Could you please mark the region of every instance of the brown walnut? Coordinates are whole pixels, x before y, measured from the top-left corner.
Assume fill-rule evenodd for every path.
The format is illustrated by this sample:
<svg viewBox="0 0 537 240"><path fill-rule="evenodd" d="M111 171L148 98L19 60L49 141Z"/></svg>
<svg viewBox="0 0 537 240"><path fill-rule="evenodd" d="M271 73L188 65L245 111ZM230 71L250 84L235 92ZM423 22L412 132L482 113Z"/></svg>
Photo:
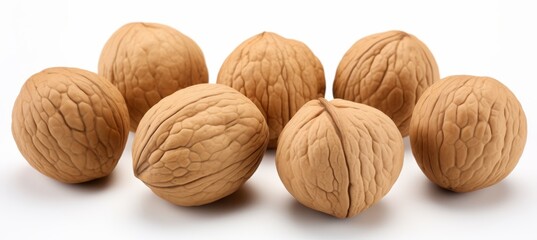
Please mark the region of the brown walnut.
<svg viewBox="0 0 537 240"><path fill-rule="evenodd" d="M387 194L398 177L402 167L404 151L403 141L400 133L391 119L380 111L366 105L339 99L329 102L321 98L317 100L313 100L304 105L287 124L281 134L276 154L276 164L279 175L286 188L299 202L308 207L340 218L351 217L370 207Z"/></svg>
<svg viewBox="0 0 537 240"><path fill-rule="evenodd" d="M127 140L129 129L129 119L126 105L120 93L111 83L91 72L74 68L58 68L46 69L30 77L23 86L14 105L12 115L12 134L20 151L30 165L43 174L59 181L69 183L80 183L109 175L113 170L122 154Z"/></svg>
<svg viewBox="0 0 537 240"><path fill-rule="evenodd" d="M459 75L447 77L431 86L423 95L416 105L410 126L410 136L412 151L417 162L421 169L430 180L441 187L457 192L468 192L484 188L497 183L506 177L516 166L524 148L527 135L527 124L524 112L519 102L510 90L497 80L487 77L480 77Z"/></svg>
<svg viewBox="0 0 537 240"><path fill-rule="evenodd" d="M325 96L325 79L323 67L320 62L306 45L298 41L284 38L274 33L265 32L252 37L241 44L227 57L218 74L217 82L233 87L252 100L265 116L270 130L269 148L276 148L278 136L285 125L303 104L310 100Z"/></svg>
<svg viewBox="0 0 537 240"><path fill-rule="evenodd" d="M408 129L414 106L423 92L432 84L439 80L439 72L434 57L424 43L414 36L401 31L389 31L368 36L358 41L346 52L337 69L333 87L334 98L340 98L372 106L380 110L390 117L395 122L403 136L408 135Z"/></svg>
<svg viewBox="0 0 537 240"><path fill-rule="evenodd" d="M187 36L169 26L153 23L138 23L126 24L115 32L106 43L101 53L99 61L99 75L109 80L118 88L125 99L129 112L131 129L136 130L140 120L149 108L165 97L180 89L196 84L208 82L208 72L202 51L194 41Z"/></svg>
<svg viewBox="0 0 537 240"><path fill-rule="evenodd" d="M142 119L133 144L134 173L141 180L155 193L162 198L175 204L185 206L203 205L220 199L236 191L254 172L262 159L268 143L268 127L262 114L250 100L237 91L227 86L215 84L199 84L178 91L162 100L151 108Z"/></svg>

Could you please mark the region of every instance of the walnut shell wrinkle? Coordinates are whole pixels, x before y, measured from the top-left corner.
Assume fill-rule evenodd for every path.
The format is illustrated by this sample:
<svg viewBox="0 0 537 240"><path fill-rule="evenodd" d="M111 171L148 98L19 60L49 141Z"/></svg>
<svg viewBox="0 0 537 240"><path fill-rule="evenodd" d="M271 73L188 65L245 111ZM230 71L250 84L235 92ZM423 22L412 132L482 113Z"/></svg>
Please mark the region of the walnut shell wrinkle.
<svg viewBox="0 0 537 240"><path fill-rule="evenodd" d="M333 100L329 102L322 98L318 100L311 100L300 109L282 131L276 154L276 165L279 176L287 190L301 203L309 208L341 218L351 217L363 211L377 202L388 193L398 177L402 168L404 151L403 141L399 131L391 119L380 111L369 106L340 99Z"/></svg>
<svg viewBox="0 0 537 240"><path fill-rule="evenodd" d="M460 75L447 77L431 86L423 95L416 105L410 126L410 139L413 154L420 168L431 181L443 188L457 192L470 192L496 184L509 175L517 164L525 146L527 134L527 124L525 114L520 103L512 92L505 86L494 78Z"/></svg>
<svg viewBox="0 0 537 240"><path fill-rule="evenodd" d="M18 148L29 164L43 174L59 181L67 183L77 183L84 182L109 175L115 167L122 154L128 137L129 123L127 107L119 91L109 82L94 73L79 69L58 67L46 69L30 77L23 86L14 104L12 115L12 133Z"/></svg>
<svg viewBox="0 0 537 240"><path fill-rule="evenodd" d="M333 93L335 98L340 98L369 105L382 111L390 117L397 125L403 137L408 135L408 129L415 104L426 89L440 78L437 64L432 54L424 43L414 36L401 31L389 31L368 36L356 42L345 54L338 66L333 86Z"/></svg>
<svg viewBox="0 0 537 240"><path fill-rule="evenodd" d="M276 148L278 137L283 128L300 107L310 100L325 96L325 79L323 67L318 59L304 43L294 40L284 38L276 33L264 32L250 38L241 44L227 57L218 74L217 82L234 88L252 100L265 116L270 130L269 148Z"/></svg>
<svg viewBox="0 0 537 240"><path fill-rule="evenodd" d="M222 198L236 191L256 170L267 148L269 131L263 115L251 101L239 92L227 86L215 84L199 84L178 91L162 100L150 109L141 121L133 143L133 164L135 176L141 180L156 194L162 198L177 205L192 206L207 204Z"/></svg>
<svg viewBox="0 0 537 240"><path fill-rule="evenodd" d="M129 110L131 130L136 130L139 122L147 110L163 98L180 89L196 84L208 82L208 72L203 53L199 47L191 38L172 28L163 24L137 22L126 24L114 33L104 46L99 59L99 75L109 80L118 88L125 99Z"/></svg>

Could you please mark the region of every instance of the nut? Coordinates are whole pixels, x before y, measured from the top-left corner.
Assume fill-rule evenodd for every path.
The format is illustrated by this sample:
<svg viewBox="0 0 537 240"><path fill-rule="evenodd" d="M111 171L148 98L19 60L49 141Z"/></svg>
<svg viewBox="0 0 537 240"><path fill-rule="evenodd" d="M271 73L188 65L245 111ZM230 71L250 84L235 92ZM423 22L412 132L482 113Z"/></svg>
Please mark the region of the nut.
<svg viewBox="0 0 537 240"><path fill-rule="evenodd" d="M320 62L306 45L298 41L284 38L274 33L265 32L252 37L241 44L230 54L221 67L218 77L217 82L233 87L252 100L264 115L270 130L269 148L276 147L279 134L285 125L298 110L303 105L309 100L324 97L325 89L325 80L323 67Z"/></svg>
<svg viewBox="0 0 537 240"><path fill-rule="evenodd" d="M377 202L387 194L398 177L402 167L404 150L402 138L400 133L392 120L380 111L366 105L339 99L328 102L323 98L309 102L300 109L286 126L281 134L276 154L276 164L279 176L287 189L299 202L310 208L341 218L354 216Z"/></svg>
<svg viewBox="0 0 537 240"><path fill-rule="evenodd" d="M162 198L175 204L185 206L203 205L220 199L236 191L256 170L265 152L268 142L268 127L262 114L250 100L234 89L223 85L201 84L180 90L165 98L150 109L142 119L133 144L134 173L141 180L155 193Z"/></svg>
<svg viewBox="0 0 537 240"><path fill-rule="evenodd" d="M410 136L412 151L417 162L421 169L429 179L441 187L457 192L469 192L490 186L504 179L515 167L522 153L526 141L527 131L526 118L523 110L517 99L509 89L496 80L488 77L462 76L450 76L432 86L426 91L416 105L410 126Z"/></svg>
<svg viewBox="0 0 537 240"><path fill-rule="evenodd" d="M109 175L116 165L121 156L127 140L129 129L127 107L119 91L111 84L94 73L74 68L49 68L32 76L26 81L19 94L14 105L12 115L12 134L21 153L31 166L43 174L59 181L67 183L80 183Z"/></svg>
<svg viewBox="0 0 537 240"><path fill-rule="evenodd" d="M439 73L437 65L433 56L427 47L415 36L399 31L389 31L368 36L358 41L346 52L337 69L333 87L334 97L353 101L373 106L388 115L395 123L403 136L408 135L408 129L414 106L424 90L439 79Z"/></svg>
<svg viewBox="0 0 537 240"><path fill-rule="evenodd" d="M132 130L136 130L140 120L149 108L165 97L180 89L196 84L208 82L208 72L202 51L194 41L173 28L164 25L153 23L128 23L115 32L104 46L99 61L99 75L104 77L110 81L119 89L126 101L130 116L130 125Z"/></svg>

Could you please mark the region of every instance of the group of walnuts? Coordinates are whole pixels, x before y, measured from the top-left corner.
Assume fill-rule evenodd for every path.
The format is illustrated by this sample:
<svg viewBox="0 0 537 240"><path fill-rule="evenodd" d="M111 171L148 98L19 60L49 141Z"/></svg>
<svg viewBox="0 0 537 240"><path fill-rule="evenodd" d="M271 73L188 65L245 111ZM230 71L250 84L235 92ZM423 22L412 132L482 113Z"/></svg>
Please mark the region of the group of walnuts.
<svg viewBox="0 0 537 240"><path fill-rule="evenodd" d="M512 171L521 155L526 141L526 119L519 101L505 86L490 77L452 76L440 81L438 67L429 49L415 37L402 31L391 31L368 36L356 42L343 57L336 72L333 88L334 101L325 101L325 74L321 63L304 43L267 32L251 37L237 47L224 62L217 77L217 84L208 84L208 73L202 51L193 40L167 25L148 23L130 23L117 30L104 46L99 62L98 74L75 68L49 68L30 77L22 88L13 108L12 133L19 149L30 165L42 173L61 182L76 183L88 181L109 175L122 155L130 129L135 132L132 154L134 174L159 196L177 205L188 206L207 204L235 192L256 170L267 148L276 148L276 165L280 178L289 192L303 205L337 217L352 217L375 203L388 193L401 171L404 153L403 136L410 135L412 151L419 166L430 180L442 187L457 192L472 191L496 184Z"/></svg>

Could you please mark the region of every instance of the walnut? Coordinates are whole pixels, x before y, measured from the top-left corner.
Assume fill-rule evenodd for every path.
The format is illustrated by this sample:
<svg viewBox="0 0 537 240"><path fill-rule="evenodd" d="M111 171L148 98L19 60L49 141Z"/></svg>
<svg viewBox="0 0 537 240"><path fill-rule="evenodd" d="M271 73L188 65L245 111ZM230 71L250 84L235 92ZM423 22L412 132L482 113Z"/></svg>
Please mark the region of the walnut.
<svg viewBox="0 0 537 240"><path fill-rule="evenodd" d="M117 30L106 43L102 51L99 61L99 75L104 77L110 81L119 89L126 101L129 110L131 130L136 130L139 122L148 109L164 97L169 95L180 89L196 84L208 82L208 72L202 51L194 41L187 36L168 26L154 23L129 23Z"/></svg>
<svg viewBox="0 0 537 240"><path fill-rule="evenodd" d="M274 33L264 32L247 40L237 47L228 57L223 64L218 75L217 82L233 87L252 100L264 115L270 129L269 149L276 147L279 134L283 128L300 107L310 100L325 96L325 80L323 67L320 62L306 45L298 41L284 38Z"/></svg>
<svg viewBox="0 0 537 240"><path fill-rule="evenodd" d="M415 108L410 126L410 137L413 154L420 168L431 181L444 188L457 192L468 192L484 188L497 183L503 179L514 169L523 151L527 135L527 124L524 112L518 100L509 89L496 80L488 77L462 76L450 76L435 84L425 91Z"/></svg>
<svg viewBox="0 0 537 240"><path fill-rule="evenodd" d="M262 114L250 100L237 91L227 86L214 84L199 84L178 91L162 100L151 108L141 120L133 145L134 174L141 180L155 193L162 198L175 204L185 206L203 205L220 199L236 191L254 172L262 159L268 143L268 127Z"/></svg>
<svg viewBox="0 0 537 240"><path fill-rule="evenodd" d="M69 183L80 183L109 175L116 165L121 156L127 140L129 129L128 114L126 105L119 91L110 83L91 72L74 68L49 68L30 77L23 86L14 105L12 115L12 134L21 153L31 166L43 174L59 181Z"/></svg>
<svg viewBox="0 0 537 240"><path fill-rule="evenodd" d="M404 151L402 137L396 126L391 119L380 111L366 105L339 99L328 102L322 98L307 103L300 109L282 131L276 154L276 164L279 176L286 188L299 202L308 207L340 218L351 217L370 207L387 194L398 177L402 167Z"/></svg>
<svg viewBox="0 0 537 240"><path fill-rule="evenodd" d="M400 31L389 31L368 36L356 42L347 52L342 59L337 69L333 87L334 98L340 98L370 105L384 112L395 122L403 136L408 135L408 129L414 106L423 92L432 84L439 80L439 72L434 57L424 43L414 36Z"/></svg>

